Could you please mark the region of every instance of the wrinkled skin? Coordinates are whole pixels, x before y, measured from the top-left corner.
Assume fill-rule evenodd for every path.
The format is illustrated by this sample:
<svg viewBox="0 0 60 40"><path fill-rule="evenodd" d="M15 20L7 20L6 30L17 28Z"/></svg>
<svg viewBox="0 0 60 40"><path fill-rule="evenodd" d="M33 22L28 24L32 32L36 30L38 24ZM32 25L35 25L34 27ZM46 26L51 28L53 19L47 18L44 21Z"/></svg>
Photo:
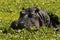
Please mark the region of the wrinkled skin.
<svg viewBox="0 0 60 40"><path fill-rule="evenodd" d="M40 17L40 19L42 23L42 25L49 27L53 27L49 16L47 12L43 10L40 10L38 13Z"/></svg>

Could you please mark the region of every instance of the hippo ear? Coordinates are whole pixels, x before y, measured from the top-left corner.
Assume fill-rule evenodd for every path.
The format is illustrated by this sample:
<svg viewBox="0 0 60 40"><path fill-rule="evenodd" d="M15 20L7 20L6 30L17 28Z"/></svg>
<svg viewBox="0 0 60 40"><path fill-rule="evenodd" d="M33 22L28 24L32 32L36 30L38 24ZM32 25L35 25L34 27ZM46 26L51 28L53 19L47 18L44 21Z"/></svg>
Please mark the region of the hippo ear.
<svg viewBox="0 0 60 40"><path fill-rule="evenodd" d="M27 9L23 7L22 10L23 10Z"/></svg>
<svg viewBox="0 0 60 40"><path fill-rule="evenodd" d="M38 7L37 9L36 7L35 13L38 13L39 11Z"/></svg>

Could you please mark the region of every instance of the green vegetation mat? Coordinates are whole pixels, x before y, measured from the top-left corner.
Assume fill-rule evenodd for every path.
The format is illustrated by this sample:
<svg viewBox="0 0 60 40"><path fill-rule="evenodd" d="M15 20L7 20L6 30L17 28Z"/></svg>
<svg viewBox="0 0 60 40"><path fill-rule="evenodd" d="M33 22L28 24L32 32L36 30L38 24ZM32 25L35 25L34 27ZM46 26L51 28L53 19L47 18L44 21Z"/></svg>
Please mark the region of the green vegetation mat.
<svg viewBox="0 0 60 40"><path fill-rule="evenodd" d="M60 40L60 31L56 31L58 32L54 31L58 28L53 28L41 27L38 31L34 32L31 30L31 32L27 31L26 29L20 30L14 30L10 28L10 26L11 22L18 19L19 17L19 13L24 6L25 8L32 7L36 7L41 8L47 11L52 12L58 16L59 18L59 22L60 20L60 0L0 0L0 40ZM6 33L2 33L5 31L7 30L7 35ZM59 29L60 29L60 28L59 27Z"/></svg>

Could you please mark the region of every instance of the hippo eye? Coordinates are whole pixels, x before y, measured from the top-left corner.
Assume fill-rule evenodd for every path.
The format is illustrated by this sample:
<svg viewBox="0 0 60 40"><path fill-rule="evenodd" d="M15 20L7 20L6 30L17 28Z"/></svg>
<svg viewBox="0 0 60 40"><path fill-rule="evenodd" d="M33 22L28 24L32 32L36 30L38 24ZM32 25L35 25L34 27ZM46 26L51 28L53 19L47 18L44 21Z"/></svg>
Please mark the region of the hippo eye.
<svg viewBox="0 0 60 40"><path fill-rule="evenodd" d="M23 9L22 14L26 14L24 10Z"/></svg>
<svg viewBox="0 0 60 40"><path fill-rule="evenodd" d="M20 17L24 17L26 14L26 12L25 11L21 11L20 13Z"/></svg>
<svg viewBox="0 0 60 40"><path fill-rule="evenodd" d="M22 12L22 14L25 14L25 12Z"/></svg>

